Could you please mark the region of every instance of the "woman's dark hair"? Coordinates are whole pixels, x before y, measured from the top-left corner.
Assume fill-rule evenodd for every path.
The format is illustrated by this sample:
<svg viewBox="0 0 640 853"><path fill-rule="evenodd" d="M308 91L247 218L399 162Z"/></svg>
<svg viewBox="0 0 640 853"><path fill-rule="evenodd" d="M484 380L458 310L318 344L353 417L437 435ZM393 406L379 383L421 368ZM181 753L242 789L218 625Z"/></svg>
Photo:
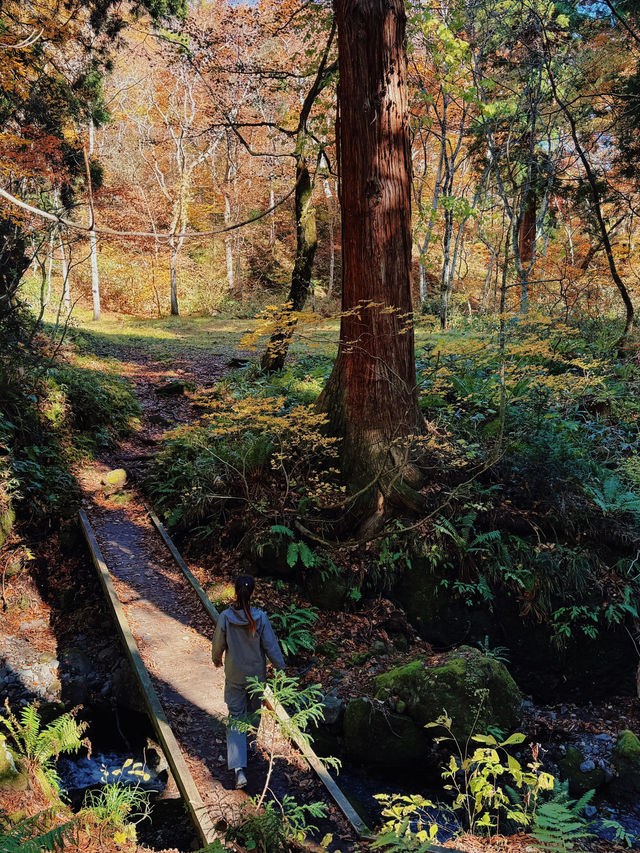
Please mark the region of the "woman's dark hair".
<svg viewBox="0 0 640 853"><path fill-rule="evenodd" d="M236 602L246 615L251 634L255 635L257 624L251 613L250 599L255 587L255 582L253 577L249 575L237 577L234 583Z"/></svg>

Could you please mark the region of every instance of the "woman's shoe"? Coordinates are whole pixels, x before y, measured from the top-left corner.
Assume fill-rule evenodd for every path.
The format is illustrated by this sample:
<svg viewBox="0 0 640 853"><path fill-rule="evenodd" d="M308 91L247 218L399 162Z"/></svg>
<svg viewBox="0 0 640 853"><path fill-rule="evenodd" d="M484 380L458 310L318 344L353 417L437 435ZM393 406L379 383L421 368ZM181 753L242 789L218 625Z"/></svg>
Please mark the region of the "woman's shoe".
<svg viewBox="0 0 640 853"><path fill-rule="evenodd" d="M247 779L243 768L239 768L235 770L235 789L242 789L246 787L247 783Z"/></svg>

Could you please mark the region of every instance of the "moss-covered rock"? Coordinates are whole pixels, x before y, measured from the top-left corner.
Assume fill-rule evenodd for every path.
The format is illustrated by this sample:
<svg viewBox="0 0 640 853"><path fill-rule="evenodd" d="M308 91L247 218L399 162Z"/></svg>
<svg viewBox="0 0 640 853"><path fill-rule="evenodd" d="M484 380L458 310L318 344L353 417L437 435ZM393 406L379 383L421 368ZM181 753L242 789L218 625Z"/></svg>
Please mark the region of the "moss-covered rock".
<svg viewBox="0 0 640 853"><path fill-rule="evenodd" d="M435 665L418 659L375 678L375 696L381 699L392 697L403 702L408 716L420 727L436 720L445 710L453 721L453 732L458 737L466 738L471 732L484 733L491 727L498 727L506 733L517 727L520 718L521 696L517 686L504 664L470 647L462 646Z"/></svg>
<svg viewBox="0 0 640 853"><path fill-rule="evenodd" d="M426 754L428 740L423 728L408 717L389 712L383 704L367 698L359 698L348 701L343 718L344 748L350 758L372 767L381 768L404 768L412 766Z"/></svg>
<svg viewBox="0 0 640 853"><path fill-rule="evenodd" d="M559 763L560 775L563 780L568 780L570 793L575 796L580 796L588 791L602 787L606 780L605 771L592 761L585 761L585 757L580 750L574 747L568 747L565 756Z"/></svg>
<svg viewBox="0 0 640 853"><path fill-rule="evenodd" d="M6 503L4 507L0 506L0 546L3 544L10 534L16 519L15 511L10 503Z"/></svg>
<svg viewBox="0 0 640 853"><path fill-rule="evenodd" d="M452 590L453 584L458 578L457 571L446 565L433 566L418 557L412 559L412 566L403 575L394 589L394 595L401 604L410 622L418 630L419 634L437 647L450 647L462 642L469 637L481 638L490 632L492 618L488 608L467 606L463 598L454 594Z"/></svg>
<svg viewBox="0 0 640 853"><path fill-rule="evenodd" d="M183 395L188 392L196 392L197 386L195 382L178 379L174 379L164 382L156 387L156 394L163 396L178 396Z"/></svg>
<svg viewBox="0 0 640 853"><path fill-rule="evenodd" d="M28 773L20 768L14 755L7 745L5 737L0 734L0 790L7 790L22 791L27 789L28 785Z"/></svg>
<svg viewBox="0 0 640 853"><path fill-rule="evenodd" d="M624 730L619 733L613 755L613 763L616 773L613 787L626 796L637 796L640 792L640 740L631 730Z"/></svg>
<svg viewBox="0 0 640 853"><path fill-rule="evenodd" d="M123 469L113 469L104 476L102 480L104 493L108 495L112 494L124 488L127 482L127 472Z"/></svg>

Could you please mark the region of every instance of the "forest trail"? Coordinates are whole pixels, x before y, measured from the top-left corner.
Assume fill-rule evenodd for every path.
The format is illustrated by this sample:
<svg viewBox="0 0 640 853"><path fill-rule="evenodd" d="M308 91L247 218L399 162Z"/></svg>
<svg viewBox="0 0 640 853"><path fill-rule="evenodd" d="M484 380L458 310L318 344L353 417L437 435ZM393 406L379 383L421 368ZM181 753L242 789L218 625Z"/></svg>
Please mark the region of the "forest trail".
<svg viewBox="0 0 640 853"><path fill-rule="evenodd" d="M216 381L228 368L221 358L184 348L177 351L171 362L153 359L143 345L125 345L112 352L123 364L123 374L133 383L142 411L140 427L103 459L82 468L78 474L84 497L83 506L109 569L120 600L144 662L197 787L213 820L231 821L247 799L247 793L233 791L233 774L226 769L224 682L223 671L212 666L210 648L214 629L189 585L160 540L149 519L142 497L132 483L142 478L155 453L156 444L167 429L188 422L194 417L190 400L185 395L164 396L156 392L163 382L177 380L205 385ZM103 481L109 469L125 468L128 479L127 489L120 492L122 503L105 493ZM249 795L260 790L256 774L250 774Z"/></svg>
<svg viewBox="0 0 640 853"><path fill-rule="evenodd" d="M167 396L156 394L159 381L177 379L198 384L199 389L216 381L230 368L227 362L187 351L170 366L151 360L144 351L135 347L116 353L124 367L123 373L133 382L143 411L140 428L105 457L76 471L83 493L83 508L92 527L143 661L212 823L224 827L236 821L249 797L262 792L268 765L260 749L249 750L248 786L245 791L234 791L234 774L227 769L224 719L228 713L223 699L224 673L211 662L211 644L215 627L153 526L142 496L134 484L142 478L155 452L155 446L166 429L186 423L197 416L187 395ZM278 754L287 754L289 761L276 769L270 787L277 798L294 791L300 800L327 800L326 792L304 764L283 742L277 745ZM108 471L124 467L130 479L124 489L110 495L103 482ZM330 805L331 824L322 828L346 839L352 834L342 816ZM271 736L261 730L261 743Z"/></svg>

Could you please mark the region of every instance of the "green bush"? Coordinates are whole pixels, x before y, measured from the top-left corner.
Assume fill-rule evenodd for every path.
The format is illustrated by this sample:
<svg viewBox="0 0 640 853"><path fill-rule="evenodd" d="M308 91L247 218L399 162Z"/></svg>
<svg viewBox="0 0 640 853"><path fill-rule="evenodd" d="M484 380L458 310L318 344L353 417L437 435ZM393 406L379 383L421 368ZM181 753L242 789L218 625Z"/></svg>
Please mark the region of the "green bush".
<svg viewBox="0 0 640 853"><path fill-rule="evenodd" d="M5 853L42 853L42 851L63 851L66 847L71 838L75 825L75 821L69 821L57 826L52 826L56 820L56 808L50 808L31 817L22 819L3 828L4 821L0 812L0 849Z"/></svg>
<svg viewBox="0 0 640 853"><path fill-rule="evenodd" d="M58 792L60 785L55 766L55 762L61 753L75 753L88 741L81 739L87 727L87 723L78 723L72 713L65 713L56 718L44 727L35 703L25 706L18 717L10 711L7 699L5 715L0 715L0 722L11 738L18 754L36 770L42 771L49 784Z"/></svg>
<svg viewBox="0 0 640 853"><path fill-rule="evenodd" d="M79 490L69 469L81 453L92 453L111 444L128 430L132 419L139 414L139 408L129 383L110 374L76 363L63 362L52 343L34 328L34 319L25 313L7 338L5 351L0 356L0 514L12 502L19 516L31 521L68 515L76 510L79 500Z"/></svg>
<svg viewBox="0 0 640 853"><path fill-rule="evenodd" d="M218 434L207 425L197 426L177 430L166 439L163 452L156 458L147 482L148 489L156 506L164 513L170 525L191 528L219 518L228 506L246 500L246 480L261 477L268 468L272 447L268 436L250 433L232 437Z"/></svg>
<svg viewBox="0 0 640 853"><path fill-rule="evenodd" d="M132 420L140 415L140 408L134 395L130 383L123 379L94 369L67 364L59 364L50 369L47 374L47 383L51 389L50 393L60 392L66 397L72 429L91 432L105 428L112 439L128 434Z"/></svg>

